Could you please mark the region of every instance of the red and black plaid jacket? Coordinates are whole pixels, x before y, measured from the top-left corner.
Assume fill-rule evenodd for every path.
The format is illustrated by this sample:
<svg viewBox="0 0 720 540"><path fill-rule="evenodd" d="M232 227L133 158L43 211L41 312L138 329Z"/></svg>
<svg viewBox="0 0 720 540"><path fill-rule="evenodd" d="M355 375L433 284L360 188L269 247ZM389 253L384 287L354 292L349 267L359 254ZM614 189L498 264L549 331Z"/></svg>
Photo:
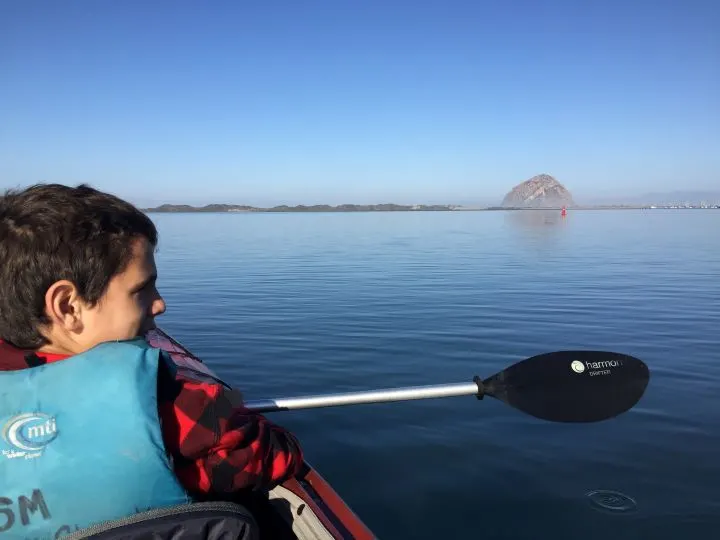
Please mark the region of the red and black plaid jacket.
<svg viewBox="0 0 720 540"><path fill-rule="evenodd" d="M158 406L166 449L172 457L175 473L189 493L213 497L233 494L242 490L270 488L297 474L302 466L303 456L298 440L285 429L272 423L263 416L243 408L239 394L217 383L193 381L183 376L180 370L176 376L162 362L158 380ZM46 353L26 354L0 340L0 371L14 371L62 360L68 356Z"/></svg>

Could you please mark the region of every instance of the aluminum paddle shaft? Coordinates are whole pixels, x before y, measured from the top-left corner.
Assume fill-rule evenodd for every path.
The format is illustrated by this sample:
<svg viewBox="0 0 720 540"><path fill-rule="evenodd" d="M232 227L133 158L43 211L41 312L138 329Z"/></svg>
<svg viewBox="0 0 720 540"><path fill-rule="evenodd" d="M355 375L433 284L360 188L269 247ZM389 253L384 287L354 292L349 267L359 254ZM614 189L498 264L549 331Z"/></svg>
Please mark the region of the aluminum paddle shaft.
<svg viewBox="0 0 720 540"><path fill-rule="evenodd" d="M473 382L411 387L289 398L258 400L245 403L247 408L258 413L359 404L391 402L472 395L481 399L486 396L499 400L520 411L540 419L557 422L595 422L612 418L632 408L644 394L650 378L649 368L642 361L629 355L605 351L581 351L570 350L540 354L516 363L487 379L474 377Z"/></svg>
<svg viewBox="0 0 720 540"><path fill-rule="evenodd" d="M244 404L247 409L260 413L290 410L361 404L403 401L473 395L477 396L480 392L480 386L475 382L408 387L391 389L308 396L289 398L269 399L249 401Z"/></svg>

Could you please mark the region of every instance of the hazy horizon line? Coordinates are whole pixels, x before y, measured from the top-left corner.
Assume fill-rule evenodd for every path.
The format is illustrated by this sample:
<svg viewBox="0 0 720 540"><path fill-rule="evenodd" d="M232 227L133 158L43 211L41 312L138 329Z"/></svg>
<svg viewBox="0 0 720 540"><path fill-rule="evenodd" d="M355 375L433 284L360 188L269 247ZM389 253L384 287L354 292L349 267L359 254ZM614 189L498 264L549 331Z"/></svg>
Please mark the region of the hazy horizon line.
<svg viewBox="0 0 720 540"><path fill-rule="evenodd" d="M441 201L436 197L429 197L423 201L417 198L409 202L399 202L400 198L378 198L373 202L302 202L294 203L289 201L270 203L228 202L229 198L223 201L222 197L214 198L212 202L172 202L167 199L151 198L143 198L141 203L136 205L146 208L156 208L163 205L183 205L200 208L212 205L246 206L256 208L272 208L282 206L294 207L299 206L328 206L335 207L343 205L370 206L374 205L391 204L406 206L422 205L427 206L439 205L448 206L501 206L503 198L479 197L467 197L458 197L455 201L445 198ZM709 198L708 202L715 202L715 198L720 200L720 190L694 189L686 189L661 192L652 192L635 195L604 195L577 197L573 195L573 199L576 205L629 204L651 204L656 203L661 199L671 198L676 203L702 201L703 198ZM186 201L193 198L187 197Z"/></svg>

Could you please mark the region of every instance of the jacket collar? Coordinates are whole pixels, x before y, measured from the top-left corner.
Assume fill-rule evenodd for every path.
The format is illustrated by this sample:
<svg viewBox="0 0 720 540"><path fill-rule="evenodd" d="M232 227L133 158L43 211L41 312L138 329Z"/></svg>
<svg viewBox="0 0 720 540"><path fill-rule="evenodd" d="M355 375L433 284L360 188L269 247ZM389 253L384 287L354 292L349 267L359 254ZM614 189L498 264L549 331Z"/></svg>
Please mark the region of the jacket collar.
<svg viewBox="0 0 720 540"><path fill-rule="evenodd" d="M17 348L10 344L0 340L0 371L15 371L37 366L66 359L69 355L56 354L52 353L38 353Z"/></svg>

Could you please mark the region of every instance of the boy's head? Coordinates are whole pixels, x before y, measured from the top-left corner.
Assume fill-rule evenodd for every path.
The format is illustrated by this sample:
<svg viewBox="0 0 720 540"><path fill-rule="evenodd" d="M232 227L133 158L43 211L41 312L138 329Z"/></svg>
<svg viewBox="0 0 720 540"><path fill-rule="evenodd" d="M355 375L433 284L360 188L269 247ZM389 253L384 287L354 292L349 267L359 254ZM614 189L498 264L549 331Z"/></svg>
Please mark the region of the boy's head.
<svg viewBox="0 0 720 540"><path fill-rule="evenodd" d="M7 191L0 199L0 338L20 348L71 354L80 353L102 342L135 338L154 326L154 317L165 311L165 305L155 286L156 272L154 253L157 242L157 232L153 223L144 213L125 201L87 186L70 187L56 184L41 184L19 191Z"/></svg>

